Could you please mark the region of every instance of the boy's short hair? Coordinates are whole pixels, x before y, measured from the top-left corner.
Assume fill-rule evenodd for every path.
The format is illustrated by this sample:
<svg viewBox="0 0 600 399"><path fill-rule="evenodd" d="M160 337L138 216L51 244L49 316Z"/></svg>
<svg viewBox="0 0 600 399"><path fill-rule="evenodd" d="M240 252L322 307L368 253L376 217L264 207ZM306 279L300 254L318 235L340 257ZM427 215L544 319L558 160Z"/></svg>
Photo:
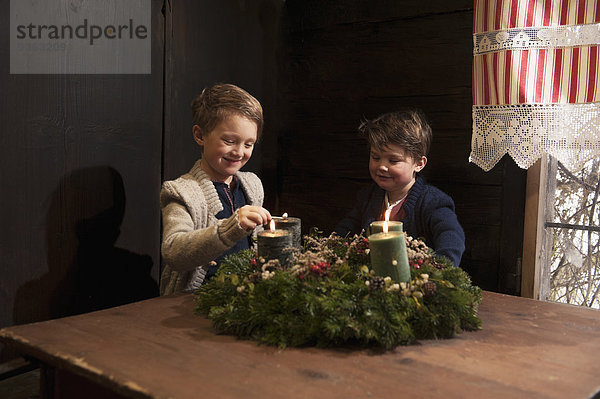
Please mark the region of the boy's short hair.
<svg viewBox="0 0 600 399"><path fill-rule="evenodd" d="M220 123L227 118L233 115L244 117L251 121L255 122L257 126L257 138L259 139L261 135L264 121L262 107L259 101L254 97L244 90L233 84L217 84L206 88L192 101L191 105L193 116L193 124L199 126L203 133L209 133Z"/></svg>
<svg viewBox="0 0 600 399"><path fill-rule="evenodd" d="M371 120L366 120L362 122L358 129L360 135L366 139L371 147L381 150L391 144L400 146L415 160L427 155L429 151L432 139L432 130L427 120L422 112L416 109L407 109L383 114Z"/></svg>

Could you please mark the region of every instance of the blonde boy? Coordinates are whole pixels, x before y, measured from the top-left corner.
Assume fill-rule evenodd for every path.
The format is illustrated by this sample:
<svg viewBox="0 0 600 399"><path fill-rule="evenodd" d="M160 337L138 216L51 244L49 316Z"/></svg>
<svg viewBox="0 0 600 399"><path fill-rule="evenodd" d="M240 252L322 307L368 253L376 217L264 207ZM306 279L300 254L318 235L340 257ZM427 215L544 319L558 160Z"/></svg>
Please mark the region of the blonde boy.
<svg viewBox="0 0 600 399"><path fill-rule="evenodd" d="M165 265L161 276L160 291L164 295L180 291L192 291L198 288L204 281L215 273L219 262L225 255L250 247L249 237L256 228L270 222L271 215L263 206L264 192L260 179L253 173L240 171L250 158L254 147L262 132L263 122L262 106L254 97L239 87L229 84L219 84L205 89L192 103L194 140L202 149L202 155L189 172L175 180L164 182L160 197L163 225L162 254Z"/></svg>

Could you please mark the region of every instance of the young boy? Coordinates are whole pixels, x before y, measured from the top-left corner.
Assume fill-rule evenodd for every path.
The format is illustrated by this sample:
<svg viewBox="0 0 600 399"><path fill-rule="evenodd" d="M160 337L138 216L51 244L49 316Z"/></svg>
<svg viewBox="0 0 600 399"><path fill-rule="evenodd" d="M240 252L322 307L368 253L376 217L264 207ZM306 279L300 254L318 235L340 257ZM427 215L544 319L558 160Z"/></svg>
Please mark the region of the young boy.
<svg viewBox="0 0 600 399"><path fill-rule="evenodd" d="M370 147L369 172L375 183L359 192L355 208L335 227L335 232L342 236L359 233L364 230L375 220L383 220L385 210L391 209L390 220L402 221L404 232L413 237L423 237L427 245L433 248L438 256L446 256L458 267L465 248L464 233L456 217L453 200L439 189L427 184L419 172L427 165L427 157L432 137L431 128L421 113L415 109L384 114L370 121L364 122L359 128L360 134L366 138Z"/></svg>
<svg viewBox="0 0 600 399"><path fill-rule="evenodd" d="M161 276L160 291L164 295L180 291L193 291L216 272L219 262L224 256L250 247L249 237L257 227L264 225L272 219L270 213L262 207L264 192L260 179L253 173L239 171L251 157L254 146L261 134L263 123L262 107L254 97L239 87L229 84L219 84L205 89L192 103L194 140L202 149L202 155L189 172L175 180L164 182L160 196L163 224L162 254L165 265Z"/></svg>

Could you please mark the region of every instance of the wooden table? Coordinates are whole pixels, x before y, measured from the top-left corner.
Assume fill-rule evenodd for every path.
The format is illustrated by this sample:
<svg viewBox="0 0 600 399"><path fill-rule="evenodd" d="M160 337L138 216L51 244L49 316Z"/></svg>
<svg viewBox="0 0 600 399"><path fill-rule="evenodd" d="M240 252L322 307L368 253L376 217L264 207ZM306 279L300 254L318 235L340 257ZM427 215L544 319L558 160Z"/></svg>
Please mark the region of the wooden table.
<svg viewBox="0 0 600 399"><path fill-rule="evenodd" d="M120 307L73 317L0 329L0 339L24 353L38 359L44 364L42 388L47 397L80 397L199 398L438 398L589 398L600 392L600 311L485 292L479 313L484 323L482 331L461 333L455 340L422 341L419 345L403 347L385 353L369 350L307 348L282 350L213 333L209 319L193 315L193 296L188 294L157 298Z"/></svg>

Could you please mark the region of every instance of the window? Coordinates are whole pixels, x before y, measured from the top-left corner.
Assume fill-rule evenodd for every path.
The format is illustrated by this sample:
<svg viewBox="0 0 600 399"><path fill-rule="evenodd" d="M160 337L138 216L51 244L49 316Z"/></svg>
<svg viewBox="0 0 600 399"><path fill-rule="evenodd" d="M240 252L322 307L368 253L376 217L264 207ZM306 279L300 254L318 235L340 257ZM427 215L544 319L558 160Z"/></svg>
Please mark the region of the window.
<svg viewBox="0 0 600 399"><path fill-rule="evenodd" d="M535 235L535 255L526 262L526 252L524 248L523 271L523 295L541 299L596 308L600 308L600 159L592 159L577 173L570 172L555 159L551 157L540 162L531 172L533 176L530 182L528 173L528 194L533 194L537 190L538 198L528 195L527 199L529 207L526 212L531 224L535 218L536 232L530 225L530 231L525 230L525 245ZM534 207L533 202L537 202L537 215L531 215ZM541 183L536 187L535 180Z"/></svg>

